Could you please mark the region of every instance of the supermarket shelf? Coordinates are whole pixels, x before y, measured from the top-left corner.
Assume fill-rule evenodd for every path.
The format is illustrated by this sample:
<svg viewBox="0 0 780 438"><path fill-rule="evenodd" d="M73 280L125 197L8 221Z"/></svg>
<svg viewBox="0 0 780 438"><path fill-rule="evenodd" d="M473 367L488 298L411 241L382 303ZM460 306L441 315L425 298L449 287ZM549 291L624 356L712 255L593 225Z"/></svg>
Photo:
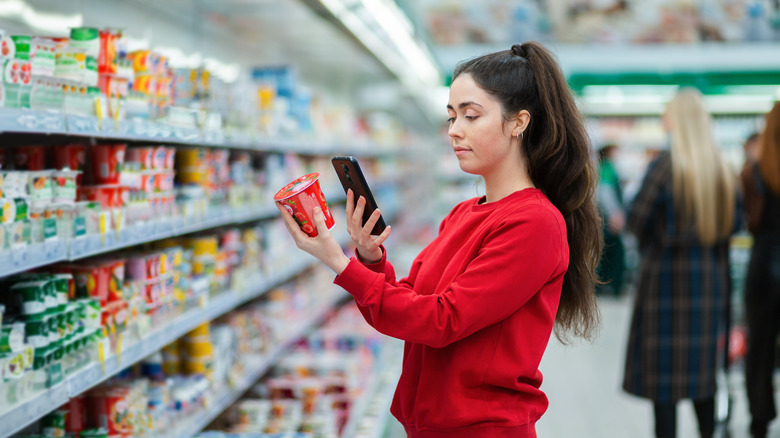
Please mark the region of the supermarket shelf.
<svg viewBox="0 0 780 438"><path fill-rule="evenodd" d="M253 370L247 374L233 387L225 390L216 396L214 402L205 412L201 412L186 421L182 421L183 426L172 435L180 438L193 437L202 431L223 412L238 400L261 377L280 359L282 355L311 330L320 325L331 310L340 302L349 296L345 293L337 293L335 297L328 303L320 308L301 323L289 331L290 335L282 342L277 345L269 354L254 361L250 360L248 367Z"/></svg>
<svg viewBox="0 0 780 438"><path fill-rule="evenodd" d="M0 278L58 262L77 260L141 244L226 225L270 218L279 213L274 205L265 205L260 207L235 209L227 208L216 208L200 219L182 218L161 220L125 228L119 232L109 232L104 235L93 235L76 238L65 241L53 241L29 245L24 248L0 252Z"/></svg>
<svg viewBox="0 0 780 438"><path fill-rule="evenodd" d="M237 209L226 207L213 209L205 216L197 219L182 217L171 219L165 219L125 228L118 233L110 232L103 235L90 235L63 241L54 241L30 245L24 248L0 253L0 278L58 262L78 260L142 244L218 227L260 220L274 217L279 214L274 204L255 207L245 207ZM328 196L331 203L344 202L345 198L343 194Z"/></svg>
<svg viewBox="0 0 780 438"><path fill-rule="evenodd" d="M329 155L352 153L364 156L389 156L398 153L392 149L382 148L370 142L347 144L343 142L285 138L281 137L268 138L244 134L229 135L221 131L206 131L193 127L173 125L161 122L142 119L136 119L115 121L111 119L99 119L93 116L74 115L51 111L24 109L0 108L0 133L15 133L70 136L145 143L160 143L176 145L202 146L284 153L295 153L305 155Z"/></svg>
<svg viewBox="0 0 780 438"><path fill-rule="evenodd" d="M295 262L291 263L269 275L256 277L247 283L254 286L244 291L229 291L218 295L207 302L201 302L199 307L191 309L175 318L168 324L158 328L122 350L121 356L111 355L102 366L98 363L93 363L69 376L61 383L0 415L0 437L8 437L38 420L49 412L65 403L70 398L106 380L131 365L159 350L202 323L210 321L226 313L244 303L262 295L274 287L287 281L313 264L316 259L304 255ZM347 240L343 236L340 241ZM281 349L278 354L285 350Z"/></svg>

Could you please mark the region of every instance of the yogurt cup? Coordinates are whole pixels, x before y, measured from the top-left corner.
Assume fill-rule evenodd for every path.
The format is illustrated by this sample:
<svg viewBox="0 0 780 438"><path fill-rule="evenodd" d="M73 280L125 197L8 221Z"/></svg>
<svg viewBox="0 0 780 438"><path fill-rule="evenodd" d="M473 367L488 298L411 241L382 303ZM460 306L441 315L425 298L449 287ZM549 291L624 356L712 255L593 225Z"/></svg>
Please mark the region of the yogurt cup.
<svg viewBox="0 0 780 438"><path fill-rule="evenodd" d="M53 202L58 203L71 203L75 202L77 195L78 178L82 172L67 170L53 171L52 180L53 178L52 193Z"/></svg>
<svg viewBox="0 0 780 438"><path fill-rule="evenodd" d="M21 312L26 320L39 320L44 318L47 308L46 295L47 293L45 289L48 281L26 281L12 285L10 289L13 294L17 294L21 297L22 305Z"/></svg>
<svg viewBox="0 0 780 438"><path fill-rule="evenodd" d="M35 348L41 348L49 346L49 326L48 321L40 320L33 320L25 322L25 335L27 344Z"/></svg>
<svg viewBox="0 0 780 438"><path fill-rule="evenodd" d="M93 176L96 184L119 184L121 167L125 160L125 156L126 144L99 144L91 147L91 152Z"/></svg>
<svg viewBox="0 0 780 438"><path fill-rule="evenodd" d="M63 311L67 308L71 294L75 297L75 287L74 278L71 273L59 273L55 274L52 274L51 277L54 287L56 293L58 308L59 311Z"/></svg>
<svg viewBox="0 0 780 438"><path fill-rule="evenodd" d="M152 168L160 170L164 169L166 164L167 152L167 148L163 146L159 146L154 148L152 160Z"/></svg>
<svg viewBox="0 0 780 438"><path fill-rule="evenodd" d="M153 161L154 147L148 146L144 146L142 147L134 147L127 150L127 161L140 163L143 170L148 170L152 169Z"/></svg>
<svg viewBox="0 0 780 438"><path fill-rule="evenodd" d="M122 196L124 192L123 187L116 185L97 185L93 186L81 186L79 198L82 201L90 201L99 203L102 208L109 209L122 206L123 204Z"/></svg>
<svg viewBox="0 0 780 438"><path fill-rule="evenodd" d="M38 171L46 168L45 163L46 151L44 146L18 146L13 148L13 157L16 170Z"/></svg>
<svg viewBox="0 0 780 438"><path fill-rule="evenodd" d="M68 169L74 171L84 171L86 148L84 144L73 143L75 144L54 145L54 168L61 170Z"/></svg>
<svg viewBox="0 0 780 438"><path fill-rule="evenodd" d="M28 189L30 199L33 205L45 205L51 202L53 198L54 190L53 192L52 181L53 171L49 170L39 171L29 172Z"/></svg>
<svg viewBox="0 0 780 438"><path fill-rule="evenodd" d="M315 207L320 207L325 217L325 223L329 230L335 223L318 180L319 173L312 173L307 175L300 177L288 184L276 193L274 200L277 204L283 206L293 217L301 229L310 237L314 237L318 235L313 219L314 217L313 211Z"/></svg>
<svg viewBox="0 0 780 438"><path fill-rule="evenodd" d="M174 171L164 171L159 171L154 174L154 190L158 192L170 192L174 190Z"/></svg>

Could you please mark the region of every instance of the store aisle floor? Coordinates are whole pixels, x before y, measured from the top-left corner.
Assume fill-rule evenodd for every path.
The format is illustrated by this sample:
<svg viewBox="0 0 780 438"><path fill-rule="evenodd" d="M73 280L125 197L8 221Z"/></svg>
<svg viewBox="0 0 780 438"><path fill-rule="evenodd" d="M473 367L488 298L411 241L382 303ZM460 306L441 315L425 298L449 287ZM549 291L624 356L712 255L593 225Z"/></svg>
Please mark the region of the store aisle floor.
<svg viewBox="0 0 780 438"><path fill-rule="evenodd" d="M627 394L622 389L624 357L633 301L629 296L618 299L601 299L602 325L600 334L593 345L580 341L566 347L555 339L551 340L540 368L544 376L543 388L550 401L549 409L538 423L537 430L539 438L653 438L653 417L651 402ZM730 424L731 438L749 438L748 429L749 420L743 380L741 372L731 372L730 377L733 399L733 409ZM693 408L689 400L678 404L678 438L695 438L699 436ZM770 437L780 438L780 425L776 420L770 432Z"/></svg>

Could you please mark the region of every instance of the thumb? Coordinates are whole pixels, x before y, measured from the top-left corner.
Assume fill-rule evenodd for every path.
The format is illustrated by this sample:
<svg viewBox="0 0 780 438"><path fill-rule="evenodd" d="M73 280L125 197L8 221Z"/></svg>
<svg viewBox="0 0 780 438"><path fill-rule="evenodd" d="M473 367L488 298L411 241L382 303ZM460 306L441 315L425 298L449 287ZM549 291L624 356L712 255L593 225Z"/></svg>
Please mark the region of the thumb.
<svg viewBox="0 0 780 438"><path fill-rule="evenodd" d="M326 224L324 213L320 207L315 207L313 211L314 217L314 223L318 232L318 235L328 234L329 232L328 228Z"/></svg>

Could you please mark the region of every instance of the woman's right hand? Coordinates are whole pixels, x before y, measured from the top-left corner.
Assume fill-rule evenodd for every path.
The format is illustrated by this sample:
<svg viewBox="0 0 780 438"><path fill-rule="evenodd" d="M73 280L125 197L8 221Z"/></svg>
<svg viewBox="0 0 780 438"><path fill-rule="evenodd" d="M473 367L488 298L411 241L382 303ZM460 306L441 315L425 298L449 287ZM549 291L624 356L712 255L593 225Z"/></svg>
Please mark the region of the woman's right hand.
<svg viewBox="0 0 780 438"><path fill-rule="evenodd" d="M383 232L378 236L373 236L370 234L382 213L376 209L367 221L365 225L361 225L366 203L366 199L362 196L355 203L354 194L351 189L347 191L346 212L346 221L348 233L355 244L361 261L368 264L375 263L382 259L382 251L381 246L388 237L392 228L388 225Z"/></svg>

